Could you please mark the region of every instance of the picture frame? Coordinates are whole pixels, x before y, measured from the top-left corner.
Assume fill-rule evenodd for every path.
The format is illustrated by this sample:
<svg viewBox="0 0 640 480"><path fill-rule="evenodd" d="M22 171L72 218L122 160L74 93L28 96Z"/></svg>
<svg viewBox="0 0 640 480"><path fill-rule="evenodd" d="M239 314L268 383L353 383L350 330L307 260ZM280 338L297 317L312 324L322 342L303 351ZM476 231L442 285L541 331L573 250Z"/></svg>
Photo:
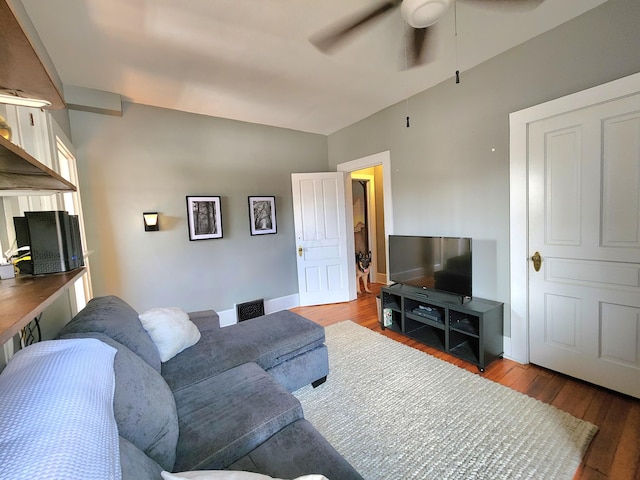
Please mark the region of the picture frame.
<svg viewBox="0 0 640 480"><path fill-rule="evenodd" d="M221 206L221 196L186 196L187 205L189 237L190 241L223 238Z"/></svg>
<svg viewBox="0 0 640 480"><path fill-rule="evenodd" d="M248 196L250 229L251 236L261 235L276 234L277 230L275 196Z"/></svg>

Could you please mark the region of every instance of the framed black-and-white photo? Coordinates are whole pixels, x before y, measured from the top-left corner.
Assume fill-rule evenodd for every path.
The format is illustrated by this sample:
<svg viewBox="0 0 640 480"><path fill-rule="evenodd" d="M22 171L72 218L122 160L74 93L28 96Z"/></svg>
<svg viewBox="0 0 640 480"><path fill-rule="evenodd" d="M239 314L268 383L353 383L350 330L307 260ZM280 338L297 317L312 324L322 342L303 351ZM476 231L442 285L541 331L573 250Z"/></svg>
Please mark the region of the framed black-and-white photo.
<svg viewBox="0 0 640 480"><path fill-rule="evenodd" d="M251 235L258 235L273 234L277 233L275 202L275 196L248 196L249 206L250 228Z"/></svg>
<svg viewBox="0 0 640 480"><path fill-rule="evenodd" d="M222 238L223 236L221 210L221 202L219 196L187 196L188 223L190 240L198 240Z"/></svg>

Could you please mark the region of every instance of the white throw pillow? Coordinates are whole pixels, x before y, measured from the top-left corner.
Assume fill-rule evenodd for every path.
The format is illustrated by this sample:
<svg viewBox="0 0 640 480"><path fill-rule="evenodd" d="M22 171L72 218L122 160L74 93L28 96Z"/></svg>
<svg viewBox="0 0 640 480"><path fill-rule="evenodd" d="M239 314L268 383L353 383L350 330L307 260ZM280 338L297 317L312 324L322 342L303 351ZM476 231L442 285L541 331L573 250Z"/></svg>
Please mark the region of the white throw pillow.
<svg viewBox="0 0 640 480"><path fill-rule="evenodd" d="M146 311L138 316L144 328L148 333L159 351L159 355L162 362L166 362L182 351L198 342L201 336L200 332L194 323L190 321L188 314L176 307L170 307L166 308L156 308Z"/></svg>
<svg viewBox="0 0 640 480"><path fill-rule="evenodd" d="M261 474L241 471L206 470L196 471L175 473L171 473L164 471L161 474L164 480L282 480ZM325 476L316 474L300 476L292 480L328 480Z"/></svg>

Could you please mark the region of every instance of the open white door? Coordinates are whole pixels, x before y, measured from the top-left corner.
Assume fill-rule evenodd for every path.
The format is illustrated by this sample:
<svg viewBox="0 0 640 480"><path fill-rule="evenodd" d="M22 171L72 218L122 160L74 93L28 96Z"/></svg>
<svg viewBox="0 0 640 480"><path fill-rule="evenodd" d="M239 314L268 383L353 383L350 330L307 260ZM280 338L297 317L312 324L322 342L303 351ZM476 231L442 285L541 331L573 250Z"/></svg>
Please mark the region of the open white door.
<svg viewBox="0 0 640 480"><path fill-rule="evenodd" d="M343 302L355 299L355 269L352 208L351 202L346 202L344 198L351 198L350 175L340 172L292 174L292 184L297 266L300 304L304 306Z"/></svg>
<svg viewBox="0 0 640 480"><path fill-rule="evenodd" d="M640 93L635 94L534 122L529 127L529 236L530 254L536 262L529 275L530 301L530 362L636 397L640 398Z"/></svg>

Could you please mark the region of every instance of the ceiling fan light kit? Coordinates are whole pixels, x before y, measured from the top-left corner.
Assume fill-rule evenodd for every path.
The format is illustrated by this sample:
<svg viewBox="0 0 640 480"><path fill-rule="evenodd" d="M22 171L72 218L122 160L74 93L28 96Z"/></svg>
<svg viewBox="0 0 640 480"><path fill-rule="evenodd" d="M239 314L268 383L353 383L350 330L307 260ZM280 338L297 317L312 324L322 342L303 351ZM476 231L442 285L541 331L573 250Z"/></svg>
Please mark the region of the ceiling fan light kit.
<svg viewBox="0 0 640 480"><path fill-rule="evenodd" d="M403 0L401 7L401 12L403 17L408 24L414 28L426 28L436 23L448 10L454 0Z"/></svg>

